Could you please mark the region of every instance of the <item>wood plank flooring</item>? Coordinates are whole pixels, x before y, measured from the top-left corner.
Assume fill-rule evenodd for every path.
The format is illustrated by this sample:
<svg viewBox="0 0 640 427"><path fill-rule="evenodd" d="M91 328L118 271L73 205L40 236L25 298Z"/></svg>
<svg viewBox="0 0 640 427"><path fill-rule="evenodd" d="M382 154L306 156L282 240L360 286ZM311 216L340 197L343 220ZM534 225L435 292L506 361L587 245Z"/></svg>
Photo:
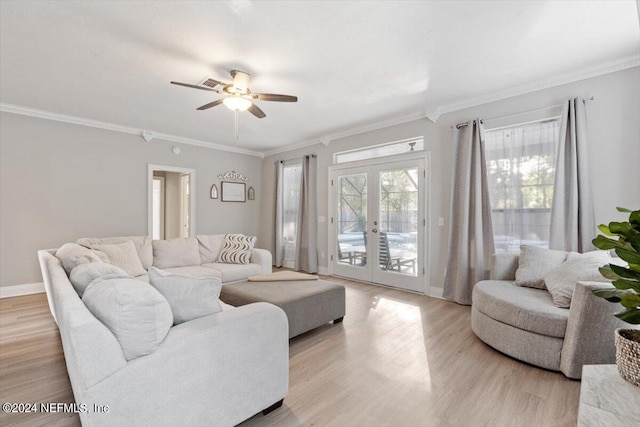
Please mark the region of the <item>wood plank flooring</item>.
<svg viewBox="0 0 640 427"><path fill-rule="evenodd" d="M343 323L335 325L329 324L292 339L290 343L290 389L282 407L266 416L259 414L241 424L242 427L291 426L576 426L580 383L566 378L561 374L540 369L502 355L477 339L470 329L470 308L453 303L401 291L334 278L329 278L347 287L347 313ZM0 402L73 402L57 327L49 314L45 294L38 294L0 300ZM72 414L27 414L17 415L0 413L0 426L78 426L79 418Z"/></svg>

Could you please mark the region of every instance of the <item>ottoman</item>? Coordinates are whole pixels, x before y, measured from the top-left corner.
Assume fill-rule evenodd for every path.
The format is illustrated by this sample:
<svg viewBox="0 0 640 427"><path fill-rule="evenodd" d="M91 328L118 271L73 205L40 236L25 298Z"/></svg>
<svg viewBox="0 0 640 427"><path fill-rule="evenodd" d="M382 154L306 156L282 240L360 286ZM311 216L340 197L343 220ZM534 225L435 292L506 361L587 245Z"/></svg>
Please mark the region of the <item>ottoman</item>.
<svg viewBox="0 0 640 427"><path fill-rule="evenodd" d="M338 323L342 321L345 314L345 290L344 286L324 280L295 280L289 281L254 282L246 281L223 285L220 298L223 302L235 306L239 306L257 302L267 302L275 305L283 309L287 315L289 326L289 339L331 321Z"/></svg>

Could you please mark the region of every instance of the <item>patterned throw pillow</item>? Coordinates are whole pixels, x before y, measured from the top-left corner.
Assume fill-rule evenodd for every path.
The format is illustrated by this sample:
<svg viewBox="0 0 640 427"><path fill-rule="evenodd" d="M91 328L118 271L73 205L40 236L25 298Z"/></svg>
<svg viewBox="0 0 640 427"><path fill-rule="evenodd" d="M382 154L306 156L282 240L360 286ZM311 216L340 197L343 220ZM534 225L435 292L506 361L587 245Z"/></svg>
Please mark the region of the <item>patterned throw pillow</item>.
<svg viewBox="0 0 640 427"><path fill-rule="evenodd" d="M225 237L225 241L217 262L235 264L246 264L250 263L251 252L256 242L257 238L254 236L246 236L239 234L227 234Z"/></svg>

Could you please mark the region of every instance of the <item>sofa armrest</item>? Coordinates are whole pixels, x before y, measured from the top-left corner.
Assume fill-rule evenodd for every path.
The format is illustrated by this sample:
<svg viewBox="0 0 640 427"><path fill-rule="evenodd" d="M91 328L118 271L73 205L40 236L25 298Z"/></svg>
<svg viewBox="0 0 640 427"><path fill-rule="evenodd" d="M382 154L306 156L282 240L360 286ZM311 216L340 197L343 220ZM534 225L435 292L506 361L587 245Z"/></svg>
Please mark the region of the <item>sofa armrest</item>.
<svg viewBox="0 0 640 427"><path fill-rule="evenodd" d="M251 263L258 264L261 266L261 274L268 274L272 272L272 255L270 251L263 249L254 248L251 253Z"/></svg>
<svg viewBox="0 0 640 427"><path fill-rule="evenodd" d="M210 315L174 326L165 340L154 353L132 360L122 369L103 381L88 389L84 400L90 407L95 403L110 406L109 414L90 413L87 425L104 426L152 425L156 426L199 425L234 426L285 397L288 391L289 346L287 317L283 310L274 305L266 303L254 303Z"/></svg>
<svg viewBox="0 0 640 427"><path fill-rule="evenodd" d="M514 254L493 254L490 264L490 280L509 280L511 281L515 280L515 274L518 267L518 255Z"/></svg>
<svg viewBox="0 0 640 427"><path fill-rule="evenodd" d="M615 313L622 310L622 306L610 302L592 294L593 289L609 287L614 288L611 284L603 282L578 282L574 289L561 356L560 369L567 377L577 379L581 378L583 365L590 364L610 364L615 363L615 355L614 332L616 328L625 327L631 327L614 316Z"/></svg>

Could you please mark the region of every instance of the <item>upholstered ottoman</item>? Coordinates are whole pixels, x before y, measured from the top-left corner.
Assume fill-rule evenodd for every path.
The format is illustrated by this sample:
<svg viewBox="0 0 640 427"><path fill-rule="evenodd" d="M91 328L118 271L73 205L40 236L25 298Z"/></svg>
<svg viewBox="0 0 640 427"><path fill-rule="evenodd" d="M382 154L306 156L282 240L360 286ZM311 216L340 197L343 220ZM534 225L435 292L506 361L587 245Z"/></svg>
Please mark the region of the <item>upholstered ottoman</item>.
<svg viewBox="0 0 640 427"><path fill-rule="evenodd" d="M271 303L283 309L287 315L289 326L289 338L294 337L331 321L338 323L342 321L345 314L345 290L344 286L324 280L295 280L293 281L280 281L256 282L246 281L228 284L222 287L220 298L223 302L235 306L239 306L257 302L266 302Z"/></svg>

